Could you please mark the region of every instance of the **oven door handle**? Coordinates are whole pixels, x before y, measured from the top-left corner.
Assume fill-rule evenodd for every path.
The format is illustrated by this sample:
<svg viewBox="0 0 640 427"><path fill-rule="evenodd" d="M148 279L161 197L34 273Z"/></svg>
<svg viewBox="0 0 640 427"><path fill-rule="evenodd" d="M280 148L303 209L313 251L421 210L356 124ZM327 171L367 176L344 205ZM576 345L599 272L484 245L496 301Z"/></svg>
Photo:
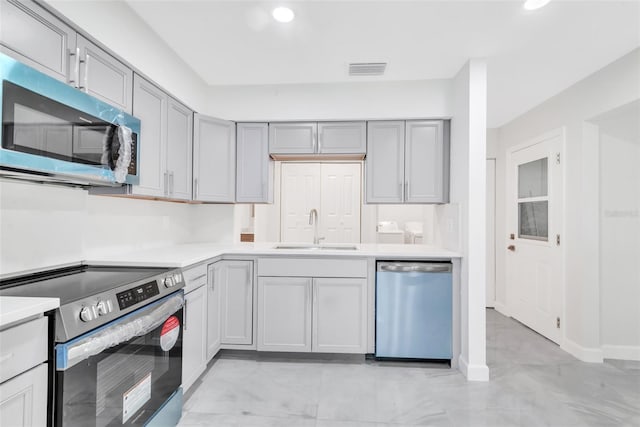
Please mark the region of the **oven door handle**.
<svg viewBox="0 0 640 427"><path fill-rule="evenodd" d="M80 362L101 353L106 349L126 342L136 337L145 335L162 325L167 319L184 306L184 298L182 292L179 292L149 305L112 322L103 327L65 343L56 345L56 370L63 371L70 368Z"/></svg>

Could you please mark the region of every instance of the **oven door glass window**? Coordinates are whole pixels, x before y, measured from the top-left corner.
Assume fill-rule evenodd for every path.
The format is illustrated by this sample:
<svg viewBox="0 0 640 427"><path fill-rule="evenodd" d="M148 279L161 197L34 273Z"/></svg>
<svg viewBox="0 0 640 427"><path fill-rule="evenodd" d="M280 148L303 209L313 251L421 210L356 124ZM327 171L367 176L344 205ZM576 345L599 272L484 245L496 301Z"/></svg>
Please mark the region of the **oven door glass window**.
<svg viewBox="0 0 640 427"><path fill-rule="evenodd" d="M100 427L144 424L181 385L182 357L182 308L169 319L180 324L176 335L169 337L163 331L163 325L147 334L106 350L79 363L64 371L57 372L57 425L68 426L93 426Z"/></svg>

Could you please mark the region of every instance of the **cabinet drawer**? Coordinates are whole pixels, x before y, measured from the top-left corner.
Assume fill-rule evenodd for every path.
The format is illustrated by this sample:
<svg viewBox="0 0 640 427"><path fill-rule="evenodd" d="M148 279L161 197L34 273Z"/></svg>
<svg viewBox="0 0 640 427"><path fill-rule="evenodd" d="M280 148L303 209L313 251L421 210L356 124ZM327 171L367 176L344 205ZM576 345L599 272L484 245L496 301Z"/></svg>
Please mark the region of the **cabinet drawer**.
<svg viewBox="0 0 640 427"><path fill-rule="evenodd" d="M367 263L366 259L346 259L304 258L260 258L258 261L258 275L263 276L286 277L355 277L362 278L367 277Z"/></svg>
<svg viewBox="0 0 640 427"><path fill-rule="evenodd" d="M40 317L40 318L27 322L0 332L0 383L5 381L47 360L48 318Z"/></svg>
<svg viewBox="0 0 640 427"><path fill-rule="evenodd" d="M185 293L187 293L207 283L207 272L208 272L206 263L198 266L191 268L183 270L183 276L186 284L184 289Z"/></svg>

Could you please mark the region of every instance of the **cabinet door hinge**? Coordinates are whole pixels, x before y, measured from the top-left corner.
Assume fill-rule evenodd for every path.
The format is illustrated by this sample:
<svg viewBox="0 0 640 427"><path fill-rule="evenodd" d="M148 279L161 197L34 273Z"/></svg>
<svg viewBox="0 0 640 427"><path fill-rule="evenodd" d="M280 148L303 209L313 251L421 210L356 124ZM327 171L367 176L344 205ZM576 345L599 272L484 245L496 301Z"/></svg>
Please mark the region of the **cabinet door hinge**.
<svg viewBox="0 0 640 427"><path fill-rule="evenodd" d="M558 151L558 153L556 153L556 163L559 164L561 163L561 155Z"/></svg>
<svg viewBox="0 0 640 427"><path fill-rule="evenodd" d="M557 234L556 237L556 243L558 247L560 244L561 239L559 234Z"/></svg>
<svg viewBox="0 0 640 427"><path fill-rule="evenodd" d="M556 327L559 328L560 328L561 323L560 322L560 317L557 317L556 322Z"/></svg>

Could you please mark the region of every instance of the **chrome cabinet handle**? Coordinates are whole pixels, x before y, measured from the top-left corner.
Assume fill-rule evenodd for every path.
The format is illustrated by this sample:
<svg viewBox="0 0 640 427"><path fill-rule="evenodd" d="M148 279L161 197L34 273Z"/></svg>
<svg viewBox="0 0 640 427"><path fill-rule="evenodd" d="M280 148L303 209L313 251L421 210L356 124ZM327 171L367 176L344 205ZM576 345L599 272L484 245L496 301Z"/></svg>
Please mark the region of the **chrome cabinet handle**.
<svg viewBox="0 0 640 427"><path fill-rule="evenodd" d="M405 181L405 200L406 202L409 198L409 185L408 181L409 180Z"/></svg>
<svg viewBox="0 0 640 427"><path fill-rule="evenodd" d="M69 82L73 87L78 88L79 86L79 65L80 61L79 56L80 52L80 48L76 46L75 52L68 50L70 61L72 57L74 64L73 75L73 79L71 76L71 71L69 74Z"/></svg>
<svg viewBox="0 0 640 427"><path fill-rule="evenodd" d="M318 145L316 132L312 134L313 152L316 153L318 152Z"/></svg>
<svg viewBox="0 0 640 427"><path fill-rule="evenodd" d="M170 190L169 191L170 195L173 195L174 193L174 172L172 171L170 172L169 173L169 186Z"/></svg>
<svg viewBox="0 0 640 427"><path fill-rule="evenodd" d="M88 93L89 91L89 77L88 79L89 73L89 66L90 60L89 62L90 56L86 54L85 59L84 82L85 88L85 92Z"/></svg>
<svg viewBox="0 0 640 427"><path fill-rule="evenodd" d="M198 180L196 177L194 180L194 200L198 198Z"/></svg>
<svg viewBox="0 0 640 427"><path fill-rule="evenodd" d="M183 319L183 330L186 331L187 329L187 311L188 311L187 307L188 301L185 296L184 302Z"/></svg>
<svg viewBox="0 0 640 427"><path fill-rule="evenodd" d="M322 133L318 133L318 153L321 153L322 149Z"/></svg>
<svg viewBox="0 0 640 427"><path fill-rule="evenodd" d="M168 171L165 171L164 174L164 195L167 196L168 194Z"/></svg>

